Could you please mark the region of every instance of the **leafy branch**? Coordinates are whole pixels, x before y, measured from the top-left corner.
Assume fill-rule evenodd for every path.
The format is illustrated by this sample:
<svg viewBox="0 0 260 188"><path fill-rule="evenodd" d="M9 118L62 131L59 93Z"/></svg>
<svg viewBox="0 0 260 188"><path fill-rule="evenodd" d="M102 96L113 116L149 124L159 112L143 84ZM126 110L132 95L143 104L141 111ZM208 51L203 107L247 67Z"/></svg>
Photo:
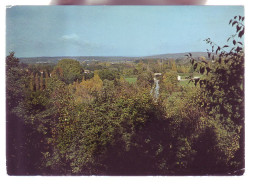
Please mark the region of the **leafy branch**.
<svg viewBox="0 0 260 188"><path fill-rule="evenodd" d="M196 80L192 79L190 80L195 82L195 86L199 83L201 89L204 94L208 100L207 105L208 109L214 113L216 112L221 114L221 117L229 118L233 121L235 125L241 125L243 120L243 116L244 86L244 58L243 43L238 39L243 37L244 33L245 27L243 23L244 17L240 16L236 16L228 22L233 26L237 26L235 34L228 38L227 43L232 37L232 44L221 47L214 42L209 38L205 39L206 43L210 44L212 49L211 51L207 50L208 56L208 60L204 60L200 61L195 60L190 53L186 55L189 59L194 69L198 71L202 76ZM225 49L232 48L229 50Z"/></svg>

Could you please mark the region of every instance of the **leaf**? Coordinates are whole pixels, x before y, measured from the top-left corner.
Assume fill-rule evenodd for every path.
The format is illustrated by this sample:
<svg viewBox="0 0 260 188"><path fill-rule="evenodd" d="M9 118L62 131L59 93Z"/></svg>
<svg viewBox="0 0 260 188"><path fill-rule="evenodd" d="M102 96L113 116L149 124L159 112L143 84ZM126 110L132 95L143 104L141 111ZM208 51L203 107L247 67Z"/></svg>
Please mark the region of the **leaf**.
<svg viewBox="0 0 260 188"><path fill-rule="evenodd" d="M194 59L192 59L191 63L193 66L194 62Z"/></svg>
<svg viewBox="0 0 260 188"><path fill-rule="evenodd" d="M230 47L228 45L224 45L222 48Z"/></svg>
<svg viewBox="0 0 260 188"><path fill-rule="evenodd" d="M216 51L216 55L220 49L220 47L219 45Z"/></svg>
<svg viewBox="0 0 260 188"><path fill-rule="evenodd" d="M207 73L208 74L209 73L211 69L208 67L206 67Z"/></svg>
<svg viewBox="0 0 260 188"><path fill-rule="evenodd" d="M229 26L231 24L232 20L232 18L229 22Z"/></svg>
<svg viewBox="0 0 260 188"><path fill-rule="evenodd" d="M199 79L195 79L195 87L200 79L198 78Z"/></svg>
<svg viewBox="0 0 260 188"><path fill-rule="evenodd" d="M236 16L233 18L236 19L238 17Z"/></svg>
<svg viewBox="0 0 260 188"><path fill-rule="evenodd" d="M194 71L197 67L197 63L195 63L194 66Z"/></svg>
<svg viewBox="0 0 260 188"><path fill-rule="evenodd" d="M229 59L225 59L224 62L227 63L229 62Z"/></svg>
<svg viewBox="0 0 260 188"><path fill-rule="evenodd" d="M205 70L205 67L201 67L200 69L200 73L203 74Z"/></svg>
<svg viewBox="0 0 260 188"><path fill-rule="evenodd" d="M244 34L244 27L243 30L239 32L238 37L242 38L242 37Z"/></svg>
<svg viewBox="0 0 260 188"><path fill-rule="evenodd" d="M242 42L236 42L239 43L240 45L244 45L243 44Z"/></svg>
<svg viewBox="0 0 260 188"><path fill-rule="evenodd" d="M231 37L230 36L227 40L227 43L229 41Z"/></svg>
<svg viewBox="0 0 260 188"><path fill-rule="evenodd" d="M242 17L242 21L244 21L244 17Z"/></svg>
<svg viewBox="0 0 260 188"><path fill-rule="evenodd" d="M237 27L237 33L241 28L238 24L237 26L236 29Z"/></svg>
<svg viewBox="0 0 260 188"><path fill-rule="evenodd" d="M233 26L237 23L239 22L235 21L232 23L232 27Z"/></svg>
<svg viewBox="0 0 260 188"><path fill-rule="evenodd" d="M221 63L221 59L222 61L221 56L218 60L219 63Z"/></svg>
<svg viewBox="0 0 260 188"><path fill-rule="evenodd" d="M203 82L203 80L200 80L199 82L200 86L200 88Z"/></svg>
<svg viewBox="0 0 260 188"><path fill-rule="evenodd" d="M241 16L239 14L239 20L241 20Z"/></svg>
<svg viewBox="0 0 260 188"><path fill-rule="evenodd" d="M201 61L204 62L206 64L207 64L209 63L204 60Z"/></svg>
<svg viewBox="0 0 260 188"><path fill-rule="evenodd" d="M241 51L243 49L241 47L237 47L236 51L237 53Z"/></svg>
<svg viewBox="0 0 260 188"><path fill-rule="evenodd" d="M208 53L208 58L210 58L211 53L210 52L206 52Z"/></svg>
<svg viewBox="0 0 260 188"><path fill-rule="evenodd" d="M233 44L236 45L236 40L233 40Z"/></svg>

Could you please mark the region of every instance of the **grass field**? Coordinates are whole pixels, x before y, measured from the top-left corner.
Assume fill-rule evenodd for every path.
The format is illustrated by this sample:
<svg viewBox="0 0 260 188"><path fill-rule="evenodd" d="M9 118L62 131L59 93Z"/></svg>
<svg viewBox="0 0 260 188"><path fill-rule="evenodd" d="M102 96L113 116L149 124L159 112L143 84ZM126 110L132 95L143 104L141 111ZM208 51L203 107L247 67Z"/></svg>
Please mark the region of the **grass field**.
<svg viewBox="0 0 260 188"><path fill-rule="evenodd" d="M181 81L180 80L179 85L184 86L190 86L190 87L194 86L194 83L192 82L189 83L189 80L183 80L185 81Z"/></svg>
<svg viewBox="0 0 260 188"><path fill-rule="evenodd" d="M125 77L125 80L130 83L135 83L137 81L137 77Z"/></svg>

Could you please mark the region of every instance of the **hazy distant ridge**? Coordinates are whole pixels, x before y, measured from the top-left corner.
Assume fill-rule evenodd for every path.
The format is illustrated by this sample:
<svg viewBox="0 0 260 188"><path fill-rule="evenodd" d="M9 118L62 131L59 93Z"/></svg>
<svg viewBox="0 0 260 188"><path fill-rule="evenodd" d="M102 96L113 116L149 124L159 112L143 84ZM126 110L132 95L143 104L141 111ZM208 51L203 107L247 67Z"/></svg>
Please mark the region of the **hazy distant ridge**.
<svg viewBox="0 0 260 188"><path fill-rule="evenodd" d="M207 56L207 53L205 52L189 52L185 53L180 53L162 54L149 56L133 57L113 56L68 56L48 57L33 57L23 58L25 57L19 58L21 62L26 63L57 63L59 60L67 58L73 59L77 60L81 62L86 61L86 62L101 61L111 61L115 62L130 61L134 61L134 60L150 58L153 59L168 59L172 58L175 59L179 59L186 58L185 54L186 55L189 53L191 53L193 57L197 58L198 57L203 56Z"/></svg>

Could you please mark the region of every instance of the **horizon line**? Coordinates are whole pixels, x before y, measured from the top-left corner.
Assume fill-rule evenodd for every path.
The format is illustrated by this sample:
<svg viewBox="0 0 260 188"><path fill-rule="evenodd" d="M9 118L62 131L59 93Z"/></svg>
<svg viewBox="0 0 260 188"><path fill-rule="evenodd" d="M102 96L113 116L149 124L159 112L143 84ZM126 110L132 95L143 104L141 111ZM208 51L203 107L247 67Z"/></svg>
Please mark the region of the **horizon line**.
<svg viewBox="0 0 260 188"><path fill-rule="evenodd" d="M192 51L194 52L188 51L190 52L183 52L169 53L155 54L151 55L137 56L125 56L119 55L121 56L113 55L114 56L109 55L105 56L107 55L74 55L76 56L70 55L66 55L68 56L64 55L64 56L63 55L59 56L40 56L24 57L18 57L17 55L17 58L41 58L46 57L50 58L55 57L120 57L135 58L150 57L155 56L166 55L173 54L177 54L194 53L208 53L205 51Z"/></svg>

